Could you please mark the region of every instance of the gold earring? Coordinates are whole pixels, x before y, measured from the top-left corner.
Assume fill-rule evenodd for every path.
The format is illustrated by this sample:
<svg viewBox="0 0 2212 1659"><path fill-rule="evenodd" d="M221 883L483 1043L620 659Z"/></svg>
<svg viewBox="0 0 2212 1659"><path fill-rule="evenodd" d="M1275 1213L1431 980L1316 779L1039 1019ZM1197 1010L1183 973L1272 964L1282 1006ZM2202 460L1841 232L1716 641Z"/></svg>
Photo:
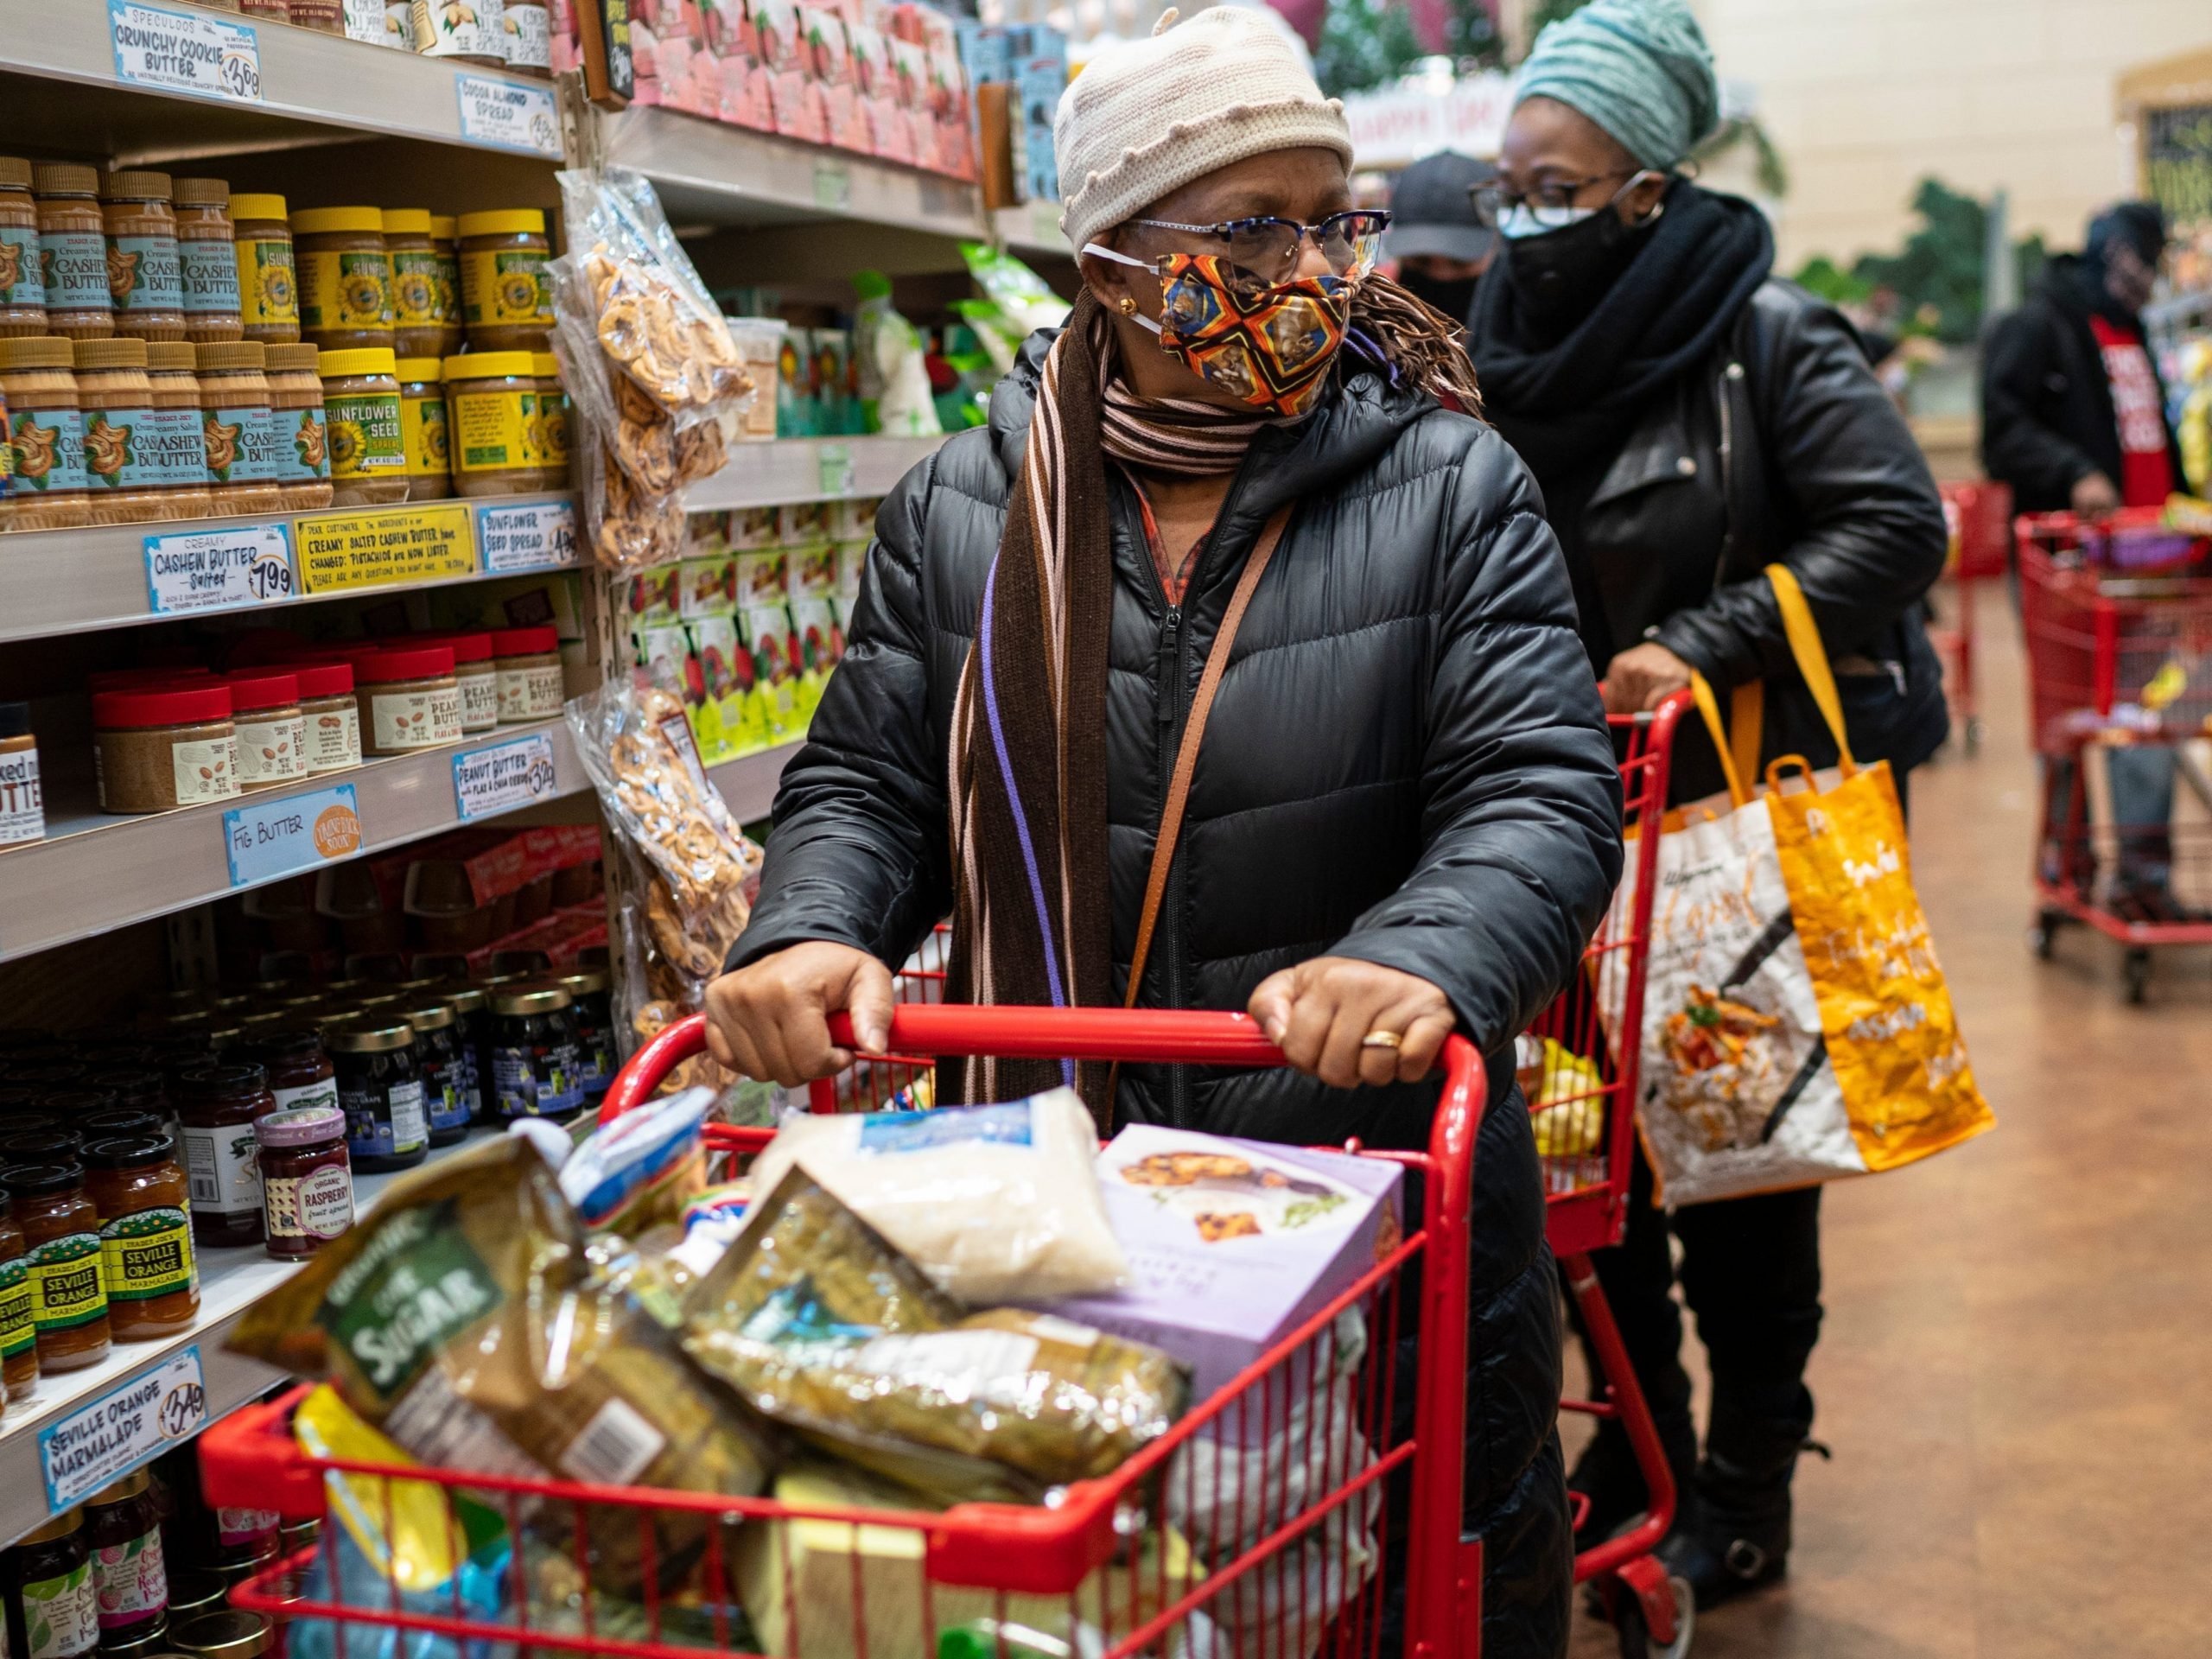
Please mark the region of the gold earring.
<svg viewBox="0 0 2212 1659"><path fill-rule="evenodd" d="M1134 316L1137 310L1137 304L1133 296L1124 295L1118 302L1119 309L1124 316Z"/></svg>

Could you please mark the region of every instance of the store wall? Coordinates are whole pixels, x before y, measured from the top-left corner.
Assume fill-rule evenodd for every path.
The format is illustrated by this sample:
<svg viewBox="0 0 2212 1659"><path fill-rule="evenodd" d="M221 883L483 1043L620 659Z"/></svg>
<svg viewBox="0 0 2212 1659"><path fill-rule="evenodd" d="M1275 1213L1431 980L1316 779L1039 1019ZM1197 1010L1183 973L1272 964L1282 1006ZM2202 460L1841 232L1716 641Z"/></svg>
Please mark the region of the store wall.
<svg viewBox="0 0 2212 1659"><path fill-rule="evenodd" d="M1894 250L1911 225L1909 200L1919 179L1930 173L1979 196L2006 188L2015 235L2039 230L2055 249L2076 246L2088 213L2133 188L2133 157L2114 130L2113 83L2117 73L2174 53L2212 43L2212 4L2206 0L1692 0L1725 74L1755 85L1760 116L1781 148L1792 176L1789 194L1776 205L1781 268L1789 270L1816 252L1845 260L1862 251Z"/></svg>

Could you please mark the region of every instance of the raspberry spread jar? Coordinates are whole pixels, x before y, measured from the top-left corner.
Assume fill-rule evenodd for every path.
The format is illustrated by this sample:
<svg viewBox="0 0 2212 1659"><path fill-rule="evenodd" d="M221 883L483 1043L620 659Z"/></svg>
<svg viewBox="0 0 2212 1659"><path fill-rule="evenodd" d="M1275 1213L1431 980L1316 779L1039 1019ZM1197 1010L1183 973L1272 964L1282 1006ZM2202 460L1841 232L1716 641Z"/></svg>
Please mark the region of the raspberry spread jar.
<svg viewBox="0 0 2212 1659"><path fill-rule="evenodd" d="M350 1228L353 1215L353 1194L345 1111L334 1104L297 1107L272 1114L256 1123L264 1196L266 1247L270 1255L289 1260L308 1256Z"/></svg>

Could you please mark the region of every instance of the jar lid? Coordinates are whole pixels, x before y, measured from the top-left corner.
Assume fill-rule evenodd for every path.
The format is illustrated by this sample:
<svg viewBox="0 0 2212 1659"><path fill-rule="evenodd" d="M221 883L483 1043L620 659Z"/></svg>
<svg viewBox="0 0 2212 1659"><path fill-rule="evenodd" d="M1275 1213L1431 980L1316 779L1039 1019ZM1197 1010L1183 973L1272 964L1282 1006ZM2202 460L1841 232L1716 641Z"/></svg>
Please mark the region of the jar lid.
<svg viewBox="0 0 2212 1659"><path fill-rule="evenodd" d="M349 662L332 662L317 664L302 663L287 665L296 683L300 696L304 698L326 697L352 693L354 683L353 664Z"/></svg>
<svg viewBox="0 0 2212 1659"><path fill-rule="evenodd" d="M79 1109L60 1104L61 1096L49 1096L44 1109L60 1114L63 1127L86 1142L120 1136L157 1132L165 1127L166 1119L161 1112L139 1106L119 1104L112 1093L102 1090L104 1103Z"/></svg>
<svg viewBox="0 0 2212 1659"><path fill-rule="evenodd" d="M335 351L323 351L319 353L318 372L323 378L357 376L397 376L397 359L395 352L391 347L372 347Z"/></svg>
<svg viewBox="0 0 2212 1659"><path fill-rule="evenodd" d="M342 233L370 233L381 235L384 218L380 210L372 207L336 207L299 209L289 214L290 227L295 235Z"/></svg>
<svg viewBox="0 0 2212 1659"><path fill-rule="evenodd" d="M194 684L203 687L215 683L212 671L196 667L138 667L99 671L86 675L86 685L92 692L181 683ZM171 1000L180 1006L197 1006L204 1000L197 992L173 994Z"/></svg>
<svg viewBox="0 0 2212 1659"><path fill-rule="evenodd" d="M19 1546L47 1542L67 1536L78 1530L82 1523L81 1513L74 1509L65 1512L23 1535L18 1541Z"/></svg>
<svg viewBox="0 0 2212 1659"><path fill-rule="evenodd" d="M232 200L226 181L210 178L176 178L174 181L174 200L180 205L228 207Z"/></svg>
<svg viewBox="0 0 2212 1659"><path fill-rule="evenodd" d="M251 371L260 372L266 368L265 344L256 340L202 344L196 347L198 367L201 372Z"/></svg>
<svg viewBox="0 0 2212 1659"><path fill-rule="evenodd" d="M519 351L502 351L451 355L443 359L444 378L450 382L507 378L532 378L531 353Z"/></svg>
<svg viewBox="0 0 2212 1659"><path fill-rule="evenodd" d="M442 364L435 357L406 357L397 359L395 368L397 378L405 383L424 383L441 382L442 378Z"/></svg>
<svg viewBox="0 0 2212 1659"><path fill-rule="evenodd" d="M10 156L0 156L0 188L29 188L31 183L33 175L31 163L23 158Z"/></svg>
<svg viewBox="0 0 2212 1659"><path fill-rule="evenodd" d="M331 1025L324 1028L323 1038L326 1047L334 1052L369 1053L392 1052L412 1046L415 1035L413 1027L403 1020L396 1021L387 1015L375 1014Z"/></svg>
<svg viewBox="0 0 2212 1659"><path fill-rule="evenodd" d="M456 217L449 214L434 214L430 215L430 234L434 240L452 241L456 238Z"/></svg>
<svg viewBox="0 0 2212 1659"><path fill-rule="evenodd" d="M232 709L229 687L219 683L210 686L169 686L100 692L92 699L95 729L143 728L196 723L227 720Z"/></svg>
<svg viewBox="0 0 2212 1659"><path fill-rule="evenodd" d="M74 367L80 372L111 368L143 368L148 365L147 342L136 337L117 336L113 338L76 340L73 344Z"/></svg>
<svg viewBox="0 0 2212 1659"><path fill-rule="evenodd" d="M73 1128L66 1127L67 1120L63 1119L64 1127L0 1135L0 1162L13 1164L32 1164L70 1159L75 1155L86 1138Z"/></svg>
<svg viewBox="0 0 2212 1659"><path fill-rule="evenodd" d="M86 1077L86 1087L99 1089L109 1094L122 1109L136 1109L129 1103L164 1096L162 1073L150 1066L135 1065L93 1073Z"/></svg>
<svg viewBox="0 0 2212 1659"><path fill-rule="evenodd" d="M0 1165L0 1185L17 1198L65 1192L80 1187L83 1179L83 1167L73 1160L35 1164Z"/></svg>
<svg viewBox="0 0 2212 1659"><path fill-rule="evenodd" d="M270 672L258 670L231 676L227 680L234 710L283 707L296 703L301 696L297 676L292 671Z"/></svg>
<svg viewBox="0 0 2212 1659"><path fill-rule="evenodd" d="M269 372L288 373L305 372L319 374L320 348L310 342L297 343L266 344L265 366Z"/></svg>
<svg viewBox="0 0 2212 1659"><path fill-rule="evenodd" d="M458 1014L467 1014L480 1011L486 1007L487 999L484 990L472 986L460 986L442 990L440 995L444 1001Z"/></svg>
<svg viewBox="0 0 2212 1659"><path fill-rule="evenodd" d="M522 234L543 234L546 228L544 213L539 209L510 209L473 213L459 215L456 226L458 235L463 238L482 236Z"/></svg>
<svg viewBox="0 0 2212 1659"><path fill-rule="evenodd" d="M448 1028L454 1025L456 1017L454 1011L442 998L425 1003L417 1002L405 1007L400 1011L410 1025L418 1032Z"/></svg>
<svg viewBox="0 0 2212 1659"><path fill-rule="evenodd" d="M172 176L165 172L135 169L124 169L107 174L102 181L102 195L107 200L170 200L173 188Z"/></svg>
<svg viewBox="0 0 2212 1659"><path fill-rule="evenodd" d="M29 704L25 701L0 702L0 740L29 734L31 730ZM488 639L485 650L488 656Z"/></svg>
<svg viewBox="0 0 2212 1659"><path fill-rule="evenodd" d="M425 644L432 642L451 648L456 664L467 663L489 662L493 657L493 637L491 631L444 632L423 637Z"/></svg>
<svg viewBox="0 0 2212 1659"><path fill-rule="evenodd" d="M284 221L287 218L287 204L285 196L274 194L240 193L231 195L230 207L234 221Z"/></svg>
<svg viewBox="0 0 2212 1659"><path fill-rule="evenodd" d="M322 1104L285 1109L257 1120L254 1129L260 1144L270 1147L299 1147L345 1137L346 1119L343 1109L334 1105Z"/></svg>
<svg viewBox="0 0 2212 1659"><path fill-rule="evenodd" d="M95 195L98 190L100 177L96 168L84 164L41 162L34 163L35 188L39 195Z"/></svg>
<svg viewBox="0 0 2212 1659"><path fill-rule="evenodd" d="M493 1011L499 1015L524 1015L557 1011L572 1006L572 996L568 989L556 986L531 985L501 988L493 998Z"/></svg>
<svg viewBox="0 0 2212 1659"><path fill-rule="evenodd" d="M533 376L538 378L557 378L559 372L558 358L550 352L531 353Z"/></svg>
<svg viewBox="0 0 2212 1659"><path fill-rule="evenodd" d="M431 217L427 210L415 209L387 209L381 211L381 230L386 235L429 235Z"/></svg>
<svg viewBox="0 0 2212 1659"><path fill-rule="evenodd" d="M607 970L601 967L589 967L557 976L556 982L569 989L575 996L601 993L609 989L610 979Z"/></svg>
<svg viewBox="0 0 2212 1659"><path fill-rule="evenodd" d="M269 1649L273 1625L263 1616L235 1609L223 1609L197 1614L170 1625L169 1638L174 1649L188 1659L256 1659Z"/></svg>
<svg viewBox="0 0 2212 1659"><path fill-rule="evenodd" d="M176 1077L181 1090L194 1096L212 1096L264 1092L267 1088L265 1069L260 1065L246 1062L210 1064L182 1069Z"/></svg>
<svg viewBox="0 0 2212 1659"><path fill-rule="evenodd" d="M168 372L195 372L195 346L189 341L152 341L147 343L147 364L149 370Z"/></svg>
<svg viewBox="0 0 2212 1659"><path fill-rule="evenodd" d="M40 1085L51 1089L73 1086L87 1069L80 1059L73 1058L35 1060L26 1056L19 1055L9 1069L9 1079L15 1083Z"/></svg>
<svg viewBox="0 0 2212 1659"><path fill-rule="evenodd" d="M70 369L74 365L70 340L51 337L21 337L0 340L0 372L42 368Z"/></svg>
<svg viewBox="0 0 2212 1659"><path fill-rule="evenodd" d="M557 629L551 625L496 630L493 636L493 653L498 658L545 654L558 651L559 639Z"/></svg>
<svg viewBox="0 0 2212 1659"><path fill-rule="evenodd" d="M386 650L358 660L355 665L357 679L364 683L387 683L450 675L454 671L454 653L449 646L442 645Z"/></svg>
<svg viewBox="0 0 2212 1659"><path fill-rule="evenodd" d="M142 1167L175 1160L176 1141L166 1131L157 1130L149 1133L109 1137L87 1142L80 1154L83 1162L90 1167L110 1170Z"/></svg>
<svg viewBox="0 0 2212 1659"><path fill-rule="evenodd" d="M129 1501L148 1491L150 1484L149 1477L143 1469L123 1477L112 1484L101 1489L85 1500L87 1506L108 1506Z"/></svg>

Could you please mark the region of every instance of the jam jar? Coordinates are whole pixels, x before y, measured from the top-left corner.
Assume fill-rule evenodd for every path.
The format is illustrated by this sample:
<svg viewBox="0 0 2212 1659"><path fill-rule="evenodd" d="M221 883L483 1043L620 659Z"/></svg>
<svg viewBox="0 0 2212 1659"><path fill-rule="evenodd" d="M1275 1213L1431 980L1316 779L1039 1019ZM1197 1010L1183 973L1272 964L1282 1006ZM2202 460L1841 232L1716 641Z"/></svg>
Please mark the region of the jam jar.
<svg viewBox="0 0 2212 1659"><path fill-rule="evenodd" d="M93 1651L99 1642L98 1605L91 1565L92 1546L85 1532L82 1512L71 1509L29 1533L0 1557L0 1586L5 1592L8 1653L32 1659L75 1659ZM35 1610L36 1635L25 1614Z"/></svg>
<svg viewBox="0 0 2212 1659"><path fill-rule="evenodd" d="M582 1105L575 1022L570 993L559 986L524 984L502 988L493 998L492 1079L496 1114L502 1120L565 1114Z"/></svg>
<svg viewBox="0 0 2212 1659"><path fill-rule="evenodd" d="M187 1179L176 1159L176 1141L164 1131L88 1141L80 1157L86 1169L86 1189L99 1214L103 1278L107 1293L111 1336L118 1340L154 1339L173 1333L196 1318L200 1302Z"/></svg>
<svg viewBox="0 0 2212 1659"><path fill-rule="evenodd" d="M266 1247L270 1255L281 1259L303 1258L348 1230L353 1218L354 1202L345 1112L334 1103L308 1105L278 1111L257 1123L264 1191Z"/></svg>
<svg viewBox="0 0 2212 1659"><path fill-rule="evenodd" d="M455 1014L461 1094L474 1122L485 1122L488 1115L488 1059L485 1052L491 1024L486 992L471 985L443 985L435 993Z"/></svg>
<svg viewBox="0 0 2212 1659"><path fill-rule="evenodd" d="M22 1229L15 1218L13 1198L0 1186L0 1379L4 1379L4 1399L11 1402L26 1398L39 1376L29 1262Z"/></svg>
<svg viewBox="0 0 2212 1659"><path fill-rule="evenodd" d="M464 1096L461 1034L456 1014L441 998L403 1000L398 1011L414 1029L430 1146L449 1146L464 1138L473 1120L471 1109Z"/></svg>
<svg viewBox="0 0 2212 1659"><path fill-rule="evenodd" d="M264 1066L270 1091L278 1110L312 1106L336 1107L338 1101L335 1067L324 1049L319 1032L313 1025L295 1022L288 1014L285 1022L257 1037L246 1057Z"/></svg>
<svg viewBox="0 0 2212 1659"><path fill-rule="evenodd" d="M261 1243L263 1207L254 1123L276 1108L264 1067L253 1063L207 1065L181 1071L176 1078L184 1165L188 1173L194 1235L200 1246L239 1245Z"/></svg>
<svg viewBox="0 0 2212 1659"><path fill-rule="evenodd" d="M84 1513L97 1599L100 1649L106 1653L125 1650L150 1651L148 1643L163 1634L168 1602L168 1588L160 1522L162 1518L148 1472L142 1470L125 1476L86 1499Z"/></svg>
<svg viewBox="0 0 2212 1659"><path fill-rule="evenodd" d="M619 1062L616 1053L608 972L605 968L593 967L560 976L556 982L570 993L576 1027L581 1092L586 1103L596 1103L611 1086Z"/></svg>
<svg viewBox="0 0 2212 1659"><path fill-rule="evenodd" d="M97 1211L84 1187L84 1166L74 1160L0 1167L0 1182L12 1197L29 1254L37 1356L41 1376L95 1364L110 1351L111 1333L100 1262L101 1244Z"/></svg>
<svg viewBox="0 0 2212 1659"><path fill-rule="evenodd" d="M407 1168L421 1163L429 1147L429 1128L416 1035L409 1022L378 1012L325 1028L324 1039L336 1067L340 1103L346 1116L348 1148L355 1168L363 1172Z"/></svg>

